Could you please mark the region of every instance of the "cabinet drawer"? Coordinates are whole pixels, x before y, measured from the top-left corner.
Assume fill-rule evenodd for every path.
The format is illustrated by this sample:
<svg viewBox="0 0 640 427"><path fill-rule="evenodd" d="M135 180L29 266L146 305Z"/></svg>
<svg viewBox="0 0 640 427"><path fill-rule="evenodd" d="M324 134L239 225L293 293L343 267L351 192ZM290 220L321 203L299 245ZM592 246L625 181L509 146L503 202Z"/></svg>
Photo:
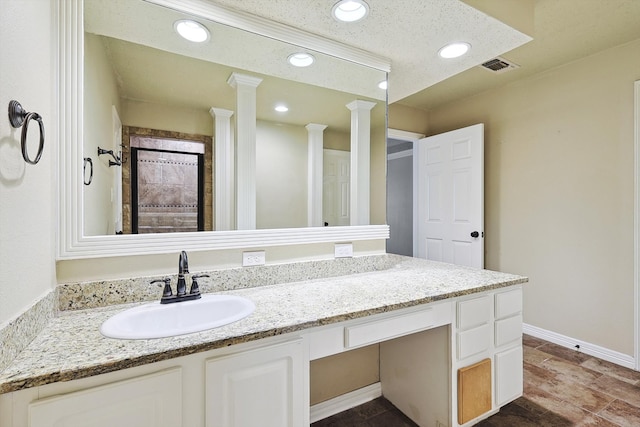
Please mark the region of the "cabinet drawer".
<svg viewBox="0 0 640 427"><path fill-rule="evenodd" d="M459 361L466 358L488 350L491 340L490 334L491 330L488 324L486 324L457 334L457 355Z"/></svg>
<svg viewBox="0 0 640 427"><path fill-rule="evenodd" d="M495 344L497 348L501 346L519 339L522 337L522 315L517 315L512 317L496 321L495 324Z"/></svg>
<svg viewBox="0 0 640 427"><path fill-rule="evenodd" d="M507 317L522 312L522 289L516 289L509 291L499 293L495 295L495 315L496 319Z"/></svg>
<svg viewBox="0 0 640 427"><path fill-rule="evenodd" d="M457 325L458 329L468 329L488 322L490 318L490 301L489 296L482 296L482 297L458 302L457 313Z"/></svg>
<svg viewBox="0 0 640 427"><path fill-rule="evenodd" d="M402 336L450 323L451 323L451 303L442 303L427 307L419 311L385 318L347 327L344 328L344 344L346 348L353 348L375 343Z"/></svg>

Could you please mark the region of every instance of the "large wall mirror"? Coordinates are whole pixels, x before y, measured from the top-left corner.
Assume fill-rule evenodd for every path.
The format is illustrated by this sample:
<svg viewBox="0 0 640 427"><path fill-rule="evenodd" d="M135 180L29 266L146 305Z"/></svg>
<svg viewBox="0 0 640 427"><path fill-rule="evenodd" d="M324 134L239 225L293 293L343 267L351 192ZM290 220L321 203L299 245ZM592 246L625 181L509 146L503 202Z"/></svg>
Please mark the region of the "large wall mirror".
<svg viewBox="0 0 640 427"><path fill-rule="evenodd" d="M62 199L59 258L73 258L166 252L181 249L211 249L386 238L385 213L386 92L377 85L386 78L385 60L362 52L263 20L250 18L201 0L174 1L168 0L73 0L59 5L61 21L61 107L62 115L60 173ZM367 171L366 208L366 219L350 220L351 169ZM175 30L176 22L186 19L197 21L208 30L208 40L198 44L181 38ZM302 51L313 55L314 63L307 67L293 67L287 57ZM353 140L367 138L367 161L352 156ZM240 145L249 133L251 155ZM305 40L305 46L285 42L287 38ZM353 130L366 124L365 136ZM276 111L276 106L287 106L288 112ZM254 184L247 193L247 175ZM248 25L262 34L239 28ZM248 193L252 202L244 205Z"/></svg>

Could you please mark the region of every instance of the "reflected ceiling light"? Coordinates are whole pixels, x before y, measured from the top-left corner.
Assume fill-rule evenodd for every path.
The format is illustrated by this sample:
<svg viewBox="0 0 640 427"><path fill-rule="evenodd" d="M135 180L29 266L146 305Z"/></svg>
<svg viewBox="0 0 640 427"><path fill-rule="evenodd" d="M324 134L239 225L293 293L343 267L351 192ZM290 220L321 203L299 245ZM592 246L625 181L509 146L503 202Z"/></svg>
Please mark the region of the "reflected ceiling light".
<svg viewBox="0 0 640 427"><path fill-rule="evenodd" d="M384 80L378 83L378 87L383 90L387 90L388 86L388 84L387 80Z"/></svg>
<svg viewBox="0 0 640 427"><path fill-rule="evenodd" d="M456 58L461 56L467 53L471 47L470 43L462 42L454 42L456 43L451 43L441 48L438 52L439 56L446 59Z"/></svg>
<svg viewBox="0 0 640 427"><path fill-rule="evenodd" d="M332 7L332 16L339 21L346 22L355 22L364 18L369 13L369 5L363 0L341 0Z"/></svg>
<svg viewBox="0 0 640 427"><path fill-rule="evenodd" d="M203 25L195 21L191 20L179 20L174 23L174 28L177 33L188 41L200 43L206 41L210 38L210 34L207 28Z"/></svg>
<svg viewBox="0 0 640 427"><path fill-rule="evenodd" d="M309 66L314 63L315 59L313 55L303 52L295 53L288 56L288 62L292 65L298 67L305 67Z"/></svg>
<svg viewBox="0 0 640 427"><path fill-rule="evenodd" d="M278 112L286 112L290 109L284 105L280 104L275 107L275 110Z"/></svg>

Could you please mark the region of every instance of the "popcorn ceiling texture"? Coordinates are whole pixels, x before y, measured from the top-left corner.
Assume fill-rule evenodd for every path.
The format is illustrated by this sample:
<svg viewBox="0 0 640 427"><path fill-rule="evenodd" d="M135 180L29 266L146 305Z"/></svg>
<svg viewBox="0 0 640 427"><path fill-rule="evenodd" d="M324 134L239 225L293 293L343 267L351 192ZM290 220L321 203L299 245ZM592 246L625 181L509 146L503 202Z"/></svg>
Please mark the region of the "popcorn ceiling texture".
<svg viewBox="0 0 640 427"><path fill-rule="evenodd" d="M78 379L260 339L446 299L523 283L527 281L525 277L422 260L395 256L366 257L339 262L333 267L323 262L312 262L279 266L261 271L252 268L242 277L255 284L270 282L267 286L246 287L236 282L225 284L236 288L226 293L243 296L252 300L256 306L254 314L234 323L202 332L167 338L148 340L118 340L106 338L100 334L99 327L104 320L128 307L122 306L61 312L58 317L52 318L44 329L0 375L0 394L55 382ZM352 269L364 268L363 263L373 269L368 272L347 272ZM291 281L283 283L272 284L288 274ZM334 277L312 278L322 274L334 274ZM342 275L337 274L341 267L345 269ZM387 263L388 267L376 269Z"/></svg>

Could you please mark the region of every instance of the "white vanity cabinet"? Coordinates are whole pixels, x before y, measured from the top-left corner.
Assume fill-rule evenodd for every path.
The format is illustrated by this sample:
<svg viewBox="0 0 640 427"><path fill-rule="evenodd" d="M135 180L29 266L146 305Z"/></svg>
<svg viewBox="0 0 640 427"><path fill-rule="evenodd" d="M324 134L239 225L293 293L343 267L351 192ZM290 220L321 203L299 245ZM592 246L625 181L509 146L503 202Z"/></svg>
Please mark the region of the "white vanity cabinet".
<svg viewBox="0 0 640 427"><path fill-rule="evenodd" d="M206 361L205 403L206 427L296 427L309 425L309 413L308 360L302 338L292 341L221 357L216 357Z"/></svg>
<svg viewBox="0 0 640 427"><path fill-rule="evenodd" d="M225 347L77 380L49 384L0 395L0 427L57 427L134 425L142 427L297 427L310 425L309 364L312 360L373 344L380 345L380 383L382 394L420 426L468 427L498 411L500 407L522 394L522 289L517 285L438 301ZM483 405L478 410L477 393L484 393ZM482 374L474 378L474 366L482 366ZM464 396L471 396L471 405L462 407Z"/></svg>
<svg viewBox="0 0 640 427"><path fill-rule="evenodd" d="M182 427L182 373L180 368L174 368L169 370L65 394L37 400L28 404L28 426L33 427L82 427L86 426L99 427L125 426L156 427Z"/></svg>
<svg viewBox="0 0 640 427"><path fill-rule="evenodd" d="M454 354L451 381L454 387L452 418L456 419L454 426L469 426L498 411L501 407L522 395L523 389L522 314L522 290L520 285L461 298L457 302L456 318L452 332ZM460 372L466 372L471 367L488 359L491 364L491 375L486 377L487 384L475 385L477 393L460 393L464 385L460 378ZM468 405L475 406L479 400L487 401L487 406L482 409L477 409L474 416L466 416ZM488 395L482 396L478 395L480 388ZM472 374L471 381L475 381Z"/></svg>

